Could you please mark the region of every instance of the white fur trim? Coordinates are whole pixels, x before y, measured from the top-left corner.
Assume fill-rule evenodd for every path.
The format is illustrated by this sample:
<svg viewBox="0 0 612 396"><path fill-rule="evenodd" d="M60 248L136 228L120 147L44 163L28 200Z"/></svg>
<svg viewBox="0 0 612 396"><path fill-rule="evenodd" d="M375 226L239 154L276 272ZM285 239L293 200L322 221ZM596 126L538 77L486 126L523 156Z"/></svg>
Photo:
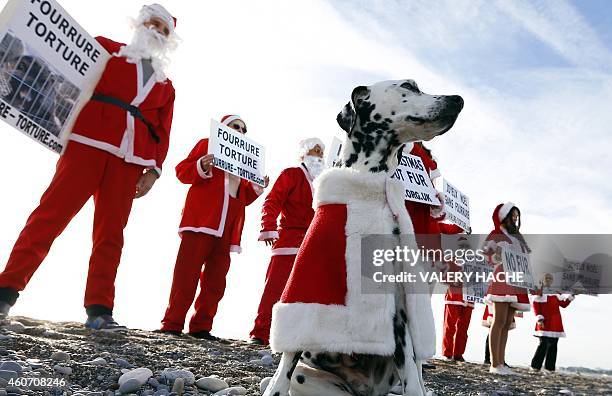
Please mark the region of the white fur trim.
<svg viewBox="0 0 612 396"><path fill-rule="evenodd" d="M179 233L186 231L206 233L220 238L223 234L225 226L229 204L229 180L228 173L224 172L224 199L221 216L220 222L218 228L214 229L206 227L197 227L187 226L179 228Z"/></svg>
<svg viewBox="0 0 612 396"><path fill-rule="evenodd" d="M160 4L153 4L149 5L146 5L142 7L141 14L145 9L149 12L154 16L161 18L168 26L168 27L172 33L175 28L175 24L174 19L170 13Z"/></svg>
<svg viewBox="0 0 612 396"><path fill-rule="evenodd" d="M417 247L413 233L412 224L404 205L401 182L391 180L385 173L377 174L364 173L348 168L333 168L323 172L315 181L315 205L334 204L347 204L346 238L347 292L345 305L331 305L294 303L290 304L278 303L274 306L272 319L271 344L273 350L287 352L302 350L320 350L345 353L367 353L390 356L396 348L393 333L393 316L395 312L394 294L382 293L365 294L361 292L362 278L360 262L361 258L361 234L390 234L395 226L394 213L404 238L410 238L401 242ZM427 285L406 283L406 303L408 322L408 335L417 360L429 358L435 353L435 330L430 298ZM404 271L415 272L420 270L420 265L401 269Z"/></svg>
<svg viewBox="0 0 612 396"><path fill-rule="evenodd" d="M571 294L564 293L564 294L557 295L558 300L561 301L573 301L575 298L575 296Z"/></svg>
<svg viewBox="0 0 612 396"><path fill-rule="evenodd" d="M532 301L535 302L539 303L543 303L547 302L547 295L545 294L543 295L535 295L532 297Z"/></svg>
<svg viewBox="0 0 612 396"><path fill-rule="evenodd" d="M230 252L236 253L240 254L242 252L242 248L240 246L236 245L230 245Z"/></svg>
<svg viewBox="0 0 612 396"><path fill-rule="evenodd" d="M556 338L566 337L566 336L565 332L544 331L543 331L534 331L534 336L540 337L541 336Z"/></svg>
<svg viewBox="0 0 612 396"><path fill-rule="evenodd" d="M447 305L455 305L467 307L474 307L474 304L472 303L468 303L463 301L459 301L445 300L444 304Z"/></svg>
<svg viewBox="0 0 612 396"><path fill-rule="evenodd" d="M209 168L208 172L205 171L201 165L201 161L203 157L202 157L198 159L196 163L196 168L199 175L204 179L211 178L212 176L212 164Z"/></svg>
<svg viewBox="0 0 612 396"><path fill-rule="evenodd" d="M231 115L226 119L221 122L222 124L227 126L232 122L236 120L240 120L244 122L240 116L238 115Z"/></svg>
<svg viewBox="0 0 612 396"><path fill-rule="evenodd" d="M441 174L440 170L436 168L430 171L430 179L435 179L441 176Z"/></svg>
<svg viewBox="0 0 612 396"><path fill-rule="evenodd" d="M271 256L286 255L297 255L299 248L296 248L287 247L283 248L271 249Z"/></svg>
<svg viewBox="0 0 612 396"><path fill-rule="evenodd" d="M543 315L537 315L536 317L536 321L541 322L539 321L544 321L545 319Z"/></svg>
<svg viewBox="0 0 612 396"><path fill-rule="evenodd" d="M263 241L267 239L279 239L279 235L278 231L262 231L259 236L258 241Z"/></svg>
<svg viewBox="0 0 612 396"><path fill-rule="evenodd" d="M300 157L306 156L308 152L312 149L318 145L319 145L324 152L325 148L325 144L322 141L321 139L314 137L313 138L309 138L301 140L299 143L299 153Z"/></svg>
<svg viewBox="0 0 612 396"><path fill-rule="evenodd" d="M500 222L504 220L504 219L508 214L512 208L516 206L515 204L511 202L506 202L508 203L503 204L498 213L498 217Z"/></svg>
<svg viewBox="0 0 612 396"><path fill-rule="evenodd" d="M518 302L518 300L517 296L513 295L497 295L487 294L484 298L485 302L490 305L495 302L507 302L514 303Z"/></svg>

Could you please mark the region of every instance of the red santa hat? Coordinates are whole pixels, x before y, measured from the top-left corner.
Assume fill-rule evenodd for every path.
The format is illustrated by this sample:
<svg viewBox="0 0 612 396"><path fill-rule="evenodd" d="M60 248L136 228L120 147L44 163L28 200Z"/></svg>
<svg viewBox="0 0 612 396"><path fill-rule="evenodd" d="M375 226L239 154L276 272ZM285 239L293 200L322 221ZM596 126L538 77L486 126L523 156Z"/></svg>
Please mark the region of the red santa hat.
<svg viewBox="0 0 612 396"><path fill-rule="evenodd" d="M503 221L510 212L516 205L514 203L510 202L506 202L506 203L498 205L499 210L498 211L498 218L499 222L503 222Z"/></svg>
<svg viewBox="0 0 612 396"><path fill-rule="evenodd" d="M173 33L176 26L176 18L171 15L162 5L156 3L149 5L143 6L141 10L141 14L148 14L149 17L154 16L159 18L163 20L167 24L169 28L171 33Z"/></svg>
<svg viewBox="0 0 612 396"><path fill-rule="evenodd" d="M220 122L224 125L228 126L231 122L238 120L239 120L246 124L242 118L238 115L225 115L221 118Z"/></svg>
<svg viewBox="0 0 612 396"><path fill-rule="evenodd" d="M325 146L323 142L319 138L313 137L314 138L309 138L301 140L299 143L299 153L300 157L302 157L306 156L309 151L318 145L323 151L325 150Z"/></svg>

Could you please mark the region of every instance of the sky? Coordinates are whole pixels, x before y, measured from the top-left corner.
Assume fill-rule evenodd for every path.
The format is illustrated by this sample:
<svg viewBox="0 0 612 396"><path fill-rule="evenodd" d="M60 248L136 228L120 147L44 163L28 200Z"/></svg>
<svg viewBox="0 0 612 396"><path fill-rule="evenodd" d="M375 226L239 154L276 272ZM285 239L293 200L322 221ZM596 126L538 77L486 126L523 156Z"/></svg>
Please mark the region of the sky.
<svg viewBox="0 0 612 396"><path fill-rule="evenodd" d="M182 40L168 72L177 91L171 145L162 176L149 195L135 202L125 234L126 243L117 279L115 319L132 328L157 329L166 307L179 240L177 228L187 188L176 180L173 169L200 138L207 137L210 120L227 113L239 113L248 123L249 136L267 147L266 171L274 181L282 169L297 164L297 141L315 135L327 142L342 134L334 119L355 86L391 79L413 78L429 94L461 94L466 104L453 130L429 142L444 177L470 197L473 232L486 234L492 229L491 214L496 204L511 200L522 209L524 233L610 233L612 188L607 179L612 165L610 128L612 93L612 10L605 0L503 1L468 0L358 1L247 1L227 0L214 2L167 2L167 7L178 18L177 31ZM11 313L44 319L84 321L82 303L91 239L93 205L90 201L53 245L50 253ZM3 149L0 161L2 192L0 200L0 263L5 263L15 239L51 179L57 157L7 125L0 125ZM212 332L225 337L247 338L255 315L269 259L269 249L257 242L262 198L247 208L242 254L233 256L225 293ZM607 351L612 350L610 307L612 296L580 297L563 312L567 338L560 342L558 365L612 368ZM125 42L131 38L127 17L137 15L141 2L109 0L97 8L90 2L65 0L60 3L88 32ZM528 365L538 342L531 334L535 319L529 312L510 333L506 357L509 364ZM474 310L465 357L469 360L482 360L486 329L480 325L482 306ZM433 296L437 330L441 335L442 297Z"/></svg>

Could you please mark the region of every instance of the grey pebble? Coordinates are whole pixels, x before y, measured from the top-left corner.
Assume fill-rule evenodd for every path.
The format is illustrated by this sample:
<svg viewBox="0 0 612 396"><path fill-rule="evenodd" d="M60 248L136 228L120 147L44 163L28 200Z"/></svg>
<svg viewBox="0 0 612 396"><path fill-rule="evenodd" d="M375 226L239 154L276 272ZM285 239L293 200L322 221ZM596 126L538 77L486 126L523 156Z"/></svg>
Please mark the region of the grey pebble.
<svg viewBox="0 0 612 396"><path fill-rule="evenodd" d="M66 361L70 360L70 356L68 353L60 351L56 351L58 352L54 352L51 356L51 359L55 361Z"/></svg>
<svg viewBox="0 0 612 396"><path fill-rule="evenodd" d="M121 394L125 394L139 390L141 387L141 382L134 378L133 378L126 381L119 387L119 391Z"/></svg>

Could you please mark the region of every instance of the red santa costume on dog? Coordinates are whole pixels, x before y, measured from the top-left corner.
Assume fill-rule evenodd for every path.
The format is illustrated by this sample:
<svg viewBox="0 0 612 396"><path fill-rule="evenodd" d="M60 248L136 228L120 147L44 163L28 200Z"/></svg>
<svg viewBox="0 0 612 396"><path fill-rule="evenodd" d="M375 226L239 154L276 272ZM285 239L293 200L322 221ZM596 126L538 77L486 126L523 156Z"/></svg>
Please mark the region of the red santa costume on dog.
<svg viewBox="0 0 612 396"><path fill-rule="evenodd" d="M266 275L265 285L254 326L250 334L251 338L258 339L268 344L273 306L279 300L291 272L298 250L301 245L314 214L312 205L314 176L303 162L299 167L294 167L286 169L281 173L270 192L267 196L262 208L262 230L258 240L276 239L272 249L272 255ZM319 138L311 138L300 142L301 157L306 156L309 151L318 145L324 150L324 143ZM280 214L280 226L277 226L277 219Z"/></svg>
<svg viewBox="0 0 612 396"><path fill-rule="evenodd" d="M199 279L201 292L195 301L195 312L190 321L189 332L194 333L211 330L218 304L224 293L226 283L225 279L230 266L230 252L241 252L240 242L245 216L245 206L249 205L263 192L263 188L218 169L211 167L206 173L202 167L200 159L208 153L208 138L199 141L186 158L176 166L176 176L182 183L191 185L186 198L179 230L182 239L177 256L169 302L162 324L162 330L179 332L183 330L186 314L193 303ZM222 117L221 123L227 125L240 118L234 115Z"/></svg>
<svg viewBox="0 0 612 396"><path fill-rule="evenodd" d="M528 253L528 248L516 237L508 233L502 225L502 222L515 206L513 203L509 202L504 204L499 204L495 209L493 213L494 230L487 236L483 251L490 257L490 263L494 265L494 275L504 271L502 263L495 263L493 260L495 253L498 248L505 247L519 252ZM490 305L496 302L508 302L515 309L519 311L529 311L530 307L529 298L526 289L516 287L500 281L494 280L489 287L485 301Z"/></svg>
<svg viewBox="0 0 612 396"><path fill-rule="evenodd" d="M315 215L296 258L294 266L280 301L274 306L270 341L272 349L280 352L317 351L372 354L392 356L396 348L393 325L395 310L395 294L390 292L362 293L363 282L373 289L381 286L368 282L368 277L362 277L361 254L361 236L367 234L390 234L397 223L403 235L413 234L413 228L403 202L403 187L400 181L389 178L386 173L376 174L361 173L350 168L333 168L325 171L315 182ZM406 305L408 320L407 342L413 347L415 360L406 358L406 365L413 365L412 377L407 379L410 386L421 383L415 364L432 356L435 350L435 331L428 288L427 284L406 282ZM416 274L423 267L418 263L414 266L405 265L403 271ZM416 249L414 238L403 242Z"/></svg>
<svg viewBox="0 0 612 396"><path fill-rule="evenodd" d="M92 195L95 203L92 252L90 260L84 303L90 316L111 315L114 304L114 283L123 245L123 232L128 220L137 185L145 169L153 169L159 174L168 149L175 94L173 86L155 61L147 63L139 56L120 55L132 47L98 36L97 41L113 56L108 62L90 101L84 106L75 122L68 147L59 160L53 180L41 199L40 204L30 216L11 253L5 269L0 276L0 298L12 305L46 256L53 242ZM159 5L144 6L139 19L140 29L148 30L141 24L152 16L165 20L170 29L169 40L174 34L175 20ZM138 30L135 38L148 38ZM126 106L132 106L133 114L126 110ZM146 47L139 48L146 52Z"/></svg>

